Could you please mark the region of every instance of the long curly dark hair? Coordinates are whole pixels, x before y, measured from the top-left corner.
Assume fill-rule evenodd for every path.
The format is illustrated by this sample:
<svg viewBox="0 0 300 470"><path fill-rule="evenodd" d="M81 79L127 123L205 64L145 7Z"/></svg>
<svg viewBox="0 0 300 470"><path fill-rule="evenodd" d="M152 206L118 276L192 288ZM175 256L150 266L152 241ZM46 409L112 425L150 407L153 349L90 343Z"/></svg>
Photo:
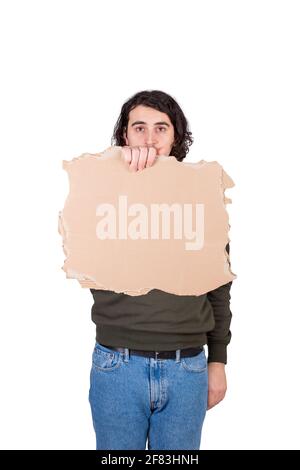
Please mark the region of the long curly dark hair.
<svg viewBox="0 0 300 470"><path fill-rule="evenodd" d="M168 115L174 127L175 140L170 155L175 156L178 161L182 161L186 156L193 141L192 132L189 131L189 124L181 108L175 100L175 99L165 92L158 90L146 90L138 92L134 95L123 104L120 114L116 123L110 145L125 146L126 144L123 134L124 130L127 130L130 111L138 105L142 105L150 107L165 113Z"/></svg>

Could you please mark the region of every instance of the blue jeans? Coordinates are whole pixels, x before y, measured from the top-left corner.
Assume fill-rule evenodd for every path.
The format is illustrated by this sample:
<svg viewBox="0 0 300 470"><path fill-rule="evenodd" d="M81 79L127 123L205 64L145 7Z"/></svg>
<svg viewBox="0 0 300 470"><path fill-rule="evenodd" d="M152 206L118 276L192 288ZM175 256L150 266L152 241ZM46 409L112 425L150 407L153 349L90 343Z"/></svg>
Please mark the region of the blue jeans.
<svg viewBox="0 0 300 470"><path fill-rule="evenodd" d="M179 348L174 359L156 359L130 354L130 349L124 348L123 352L110 349L96 342L92 356L92 366L90 374L90 380L89 399L96 438L96 450L145 450L148 437L148 450L199 450L203 423L206 414L208 387L207 362L205 350L192 357L181 357Z"/></svg>

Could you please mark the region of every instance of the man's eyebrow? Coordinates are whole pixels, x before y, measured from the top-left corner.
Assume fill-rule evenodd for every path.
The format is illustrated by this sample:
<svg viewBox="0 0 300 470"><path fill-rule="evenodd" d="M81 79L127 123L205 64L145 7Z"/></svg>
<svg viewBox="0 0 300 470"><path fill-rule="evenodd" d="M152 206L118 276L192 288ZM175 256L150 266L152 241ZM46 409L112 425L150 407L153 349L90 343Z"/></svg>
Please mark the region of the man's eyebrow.
<svg viewBox="0 0 300 470"><path fill-rule="evenodd" d="M171 126L166 122L164 121L162 121L154 123L154 125L165 125L169 127ZM136 121L130 125L133 126L139 124L146 124L146 122L142 121Z"/></svg>

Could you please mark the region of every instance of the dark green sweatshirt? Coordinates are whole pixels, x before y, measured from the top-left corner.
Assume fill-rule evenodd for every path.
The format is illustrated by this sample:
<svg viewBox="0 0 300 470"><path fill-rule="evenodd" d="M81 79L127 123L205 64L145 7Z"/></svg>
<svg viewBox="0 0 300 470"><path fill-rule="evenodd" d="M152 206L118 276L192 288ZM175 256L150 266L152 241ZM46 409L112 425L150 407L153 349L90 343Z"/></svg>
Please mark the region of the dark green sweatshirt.
<svg viewBox="0 0 300 470"><path fill-rule="evenodd" d="M92 320L96 325L96 341L105 345L135 349L159 351L180 349L208 344L208 362L218 362L227 363L227 346L231 339L230 322L231 324L230 295L232 281L205 294L197 296L181 296L164 292L158 289L153 289L144 295L133 296L108 290L90 289L94 299L94 303L92 307ZM229 242L225 248L229 255Z"/></svg>

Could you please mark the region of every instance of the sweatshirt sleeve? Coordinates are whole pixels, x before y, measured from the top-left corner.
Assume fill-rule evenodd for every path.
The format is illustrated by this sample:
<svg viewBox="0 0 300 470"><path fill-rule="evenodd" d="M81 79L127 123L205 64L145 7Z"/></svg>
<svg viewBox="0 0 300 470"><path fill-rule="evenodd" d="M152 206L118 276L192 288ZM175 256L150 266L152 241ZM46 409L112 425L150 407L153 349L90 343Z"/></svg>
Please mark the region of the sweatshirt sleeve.
<svg viewBox="0 0 300 470"><path fill-rule="evenodd" d="M227 362L227 346L231 339L231 334L230 327L232 315L230 308L230 298L231 300L230 292L232 281L215 289L207 293L207 297L213 309L215 322L215 328L207 333L208 355L208 362L220 362L226 364ZM229 242L225 247L229 255Z"/></svg>

